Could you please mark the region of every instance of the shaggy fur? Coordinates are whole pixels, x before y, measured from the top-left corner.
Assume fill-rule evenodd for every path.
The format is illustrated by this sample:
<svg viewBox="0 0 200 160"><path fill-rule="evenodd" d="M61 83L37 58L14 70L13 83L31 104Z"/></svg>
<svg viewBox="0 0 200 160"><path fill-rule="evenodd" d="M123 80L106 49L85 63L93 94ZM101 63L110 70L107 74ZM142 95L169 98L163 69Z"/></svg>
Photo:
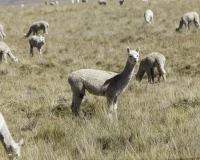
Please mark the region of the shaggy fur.
<svg viewBox="0 0 200 160"><path fill-rule="evenodd" d="M38 35L38 31L43 30L43 34L48 34L48 31L47 30L49 26L48 22L44 21L38 21L40 22L36 22L32 24L27 34L26 33L24 37L26 37L26 38L30 36L33 31L33 35Z"/></svg>
<svg viewBox="0 0 200 160"><path fill-rule="evenodd" d="M42 50L41 52L42 46L43 46L45 42L45 38L42 36L32 36L29 40L30 49L30 53L33 57L33 49L35 46L38 50L40 54L42 54Z"/></svg>
<svg viewBox="0 0 200 160"><path fill-rule="evenodd" d="M20 157L20 152L21 146L24 142L23 138L19 143L17 143L15 142L12 137L5 121L3 116L1 112L0 113L0 140L2 143L8 155L10 160L14 159L15 157L18 158Z"/></svg>
<svg viewBox="0 0 200 160"><path fill-rule="evenodd" d="M160 81L161 75L165 81L166 79L166 72L164 68L165 62L166 61L165 57L161 54L157 52L153 52L147 55L147 56L143 58L139 66L139 69L136 75L136 79L140 81L141 81L143 77L145 72L147 73L148 78L148 82L151 83L151 79L154 84L154 68L156 67L158 70L159 74L158 81Z"/></svg>
<svg viewBox="0 0 200 160"><path fill-rule="evenodd" d="M119 96L125 89L132 77L133 76L134 68L137 62L138 61L140 48L139 47L135 50L131 50L127 48L128 57L124 70L120 73L119 74L112 72L100 70L88 69L82 69L74 72L69 75L68 79L68 83L70 84L72 92L72 103L71 107L72 111L75 115L79 116L79 114L80 106L86 90L90 93L99 96L104 96L107 98L108 110L110 116L114 113L115 113L115 117L117 117L117 100Z"/></svg>
<svg viewBox="0 0 200 160"><path fill-rule="evenodd" d="M144 16L145 20L148 24L153 23L154 23L154 19L153 16L154 16L152 11L149 9L148 9L144 12Z"/></svg>
<svg viewBox="0 0 200 160"><path fill-rule="evenodd" d="M4 29L2 25L0 23L0 36L1 38L5 38L6 36L4 32Z"/></svg>
<svg viewBox="0 0 200 160"><path fill-rule="evenodd" d="M19 61L17 60L19 59L15 57L12 53L9 48L4 42L0 42L0 61L2 61L2 57L4 57L5 62L8 63L7 60L7 55L15 62Z"/></svg>
<svg viewBox="0 0 200 160"><path fill-rule="evenodd" d="M181 18L180 23L178 28L176 28L176 31L180 31L181 27L182 29L183 24L185 24L185 29L188 30L189 28L189 23L194 22L195 25L198 29L199 25L199 14L196 12L191 12L184 14Z"/></svg>

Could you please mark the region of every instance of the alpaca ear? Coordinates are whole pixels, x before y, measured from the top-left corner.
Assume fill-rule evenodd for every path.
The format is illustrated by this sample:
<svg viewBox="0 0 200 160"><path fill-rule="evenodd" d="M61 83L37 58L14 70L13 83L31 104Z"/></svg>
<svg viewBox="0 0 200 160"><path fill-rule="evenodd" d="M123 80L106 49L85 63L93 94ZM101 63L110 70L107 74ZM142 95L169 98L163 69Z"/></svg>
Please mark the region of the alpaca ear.
<svg viewBox="0 0 200 160"><path fill-rule="evenodd" d="M24 142L24 140L22 138L18 144L19 148Z"/></svg>
<svg viewBox="0 0 200 160"><path fill-rule="evenodd" d="M139 54L140 51L140 47L138 46L136 50Z"/></svg>
<svg viewBox="0 0 200 160"><path fill-rule="evenodd" d="M131 48L127 47L127 53L130 53L130 49Z"/></svg>

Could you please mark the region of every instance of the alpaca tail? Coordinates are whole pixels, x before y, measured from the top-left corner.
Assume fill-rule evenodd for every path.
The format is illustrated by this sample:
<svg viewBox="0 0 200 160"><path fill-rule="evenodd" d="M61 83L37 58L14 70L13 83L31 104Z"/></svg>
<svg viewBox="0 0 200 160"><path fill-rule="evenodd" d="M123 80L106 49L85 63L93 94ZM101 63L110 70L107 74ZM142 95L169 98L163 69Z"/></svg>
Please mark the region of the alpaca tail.
<svg viewBox="0 0 200 160"><path fill-rule="evenodd" d="M151 68L151 75L153 83L154 83L154 68Z"/></svg>
<svg viewBox="0 0 200 160"><path fill-rule="evenodd" d="M27 34L24 35L25 38L27 38L31 35L32 31L32 29L30 28Z"/></svg>

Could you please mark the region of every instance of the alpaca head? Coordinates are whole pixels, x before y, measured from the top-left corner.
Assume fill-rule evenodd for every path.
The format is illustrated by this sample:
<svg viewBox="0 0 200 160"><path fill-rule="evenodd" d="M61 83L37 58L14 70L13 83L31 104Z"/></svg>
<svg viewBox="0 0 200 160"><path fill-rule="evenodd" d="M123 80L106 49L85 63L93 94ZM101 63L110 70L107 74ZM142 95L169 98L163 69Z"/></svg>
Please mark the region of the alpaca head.
<svg viewBox="0 0 200 160"><path fill-rule="evenodd" d="M14 62L18 62L18 58L17 57L13 57L12 59Z"/></svg>
<svg viewBox="0 0 200 160"><path fill-rule="evenodd" d="M138 48L135 50L130 50L129 46L127 49L128 57L128 59L129 63L134 64L136 64L139 58L140 47L136 47Z"/></svg>
<svg viewBox="0 0 200 160"><path fill-rule="evenodd" d="M8 154L8 155L10 159L14 159L14 157L18 159L20 157L21 147L24 142L23 138L22 140L19 141L21 142L15 143L14 143Z"/></svg>
<svg viewBox="0 0 200 160"><path fill-rule="evenodd" d="M41 42L44 42L45 40L46 39L42 36L39 37L39 38Z"/></svg>

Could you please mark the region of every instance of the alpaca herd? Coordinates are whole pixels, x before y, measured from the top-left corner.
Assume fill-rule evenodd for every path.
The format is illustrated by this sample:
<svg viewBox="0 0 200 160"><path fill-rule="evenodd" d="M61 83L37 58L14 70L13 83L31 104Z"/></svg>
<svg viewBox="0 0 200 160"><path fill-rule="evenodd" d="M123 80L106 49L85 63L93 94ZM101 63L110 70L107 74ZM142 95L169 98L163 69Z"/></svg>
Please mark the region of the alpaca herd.
<svg viewBox="0 0 200 160"><path fill-rule="evenodd" d="M155 79L154 68L157 68L158 72L158 83L162 77L165 82L166 78L165 64L166 58L162 53L154 52L148 54L141 60L138 71L134 74L135 67L139 60L140 48L138 46L135 50L131 50L128 46L127 51L127 60L124 68L121 73L117 73L108 71L91 69L82 69L72 72L68 77L68 82L71 88L72 96L71 110L74 115L80 117L80 109L82 101L87 91L91 94L98 96L102 96L106 97L108 110L107 112L110 119L114 116L117 120L117 101L122 92L126 89L126 88L134 75L137 81L142 81L144 75L146 72L148 79L148 83L155 83ZM28 32L23 36L26 38L30 37L28 40L30 47L30 55L33 56L34 55L33 50L34 47L38 49L39 53L42 54L42 48L45 43L45 35L48 35L48 31L49 23L46 21L38 21L33 23L30 27ZM21 145L24 143L23 139L18 143L15 142L12 137L3 116L0 111L0 138L3 145L10 159L13 159L14 157L19 158ZM184 24L187 31L189 28L189 23L193 22L198 29L199 25L199 17L198 13L194 12L185 13L181 18L179 26L175 31L180 31L180 30ZM7 54L14 62L18 62L18 58L14 56L8 46L4 42L0 42L0 61L4 58L6 64L7 62ZM149 24L154 23L154 14L152 10L148 9L144 13L144 19L148 25ZM6 36L4 32L4 28L0 23L0 36L3 40ZM106 5L109 0L98 0L99 5ZM45 4L56 5L58 4L58 0L54 2L45 2ZM72 0L71 3L79 3L79 0ZM119 0L119 4L122 5L124 4L124 0ZM39 31L43 31L43 36L37 34ZM88 2L88 0L82 0L82 2ZM141 0L146 2L149 0Z"/></svg>

